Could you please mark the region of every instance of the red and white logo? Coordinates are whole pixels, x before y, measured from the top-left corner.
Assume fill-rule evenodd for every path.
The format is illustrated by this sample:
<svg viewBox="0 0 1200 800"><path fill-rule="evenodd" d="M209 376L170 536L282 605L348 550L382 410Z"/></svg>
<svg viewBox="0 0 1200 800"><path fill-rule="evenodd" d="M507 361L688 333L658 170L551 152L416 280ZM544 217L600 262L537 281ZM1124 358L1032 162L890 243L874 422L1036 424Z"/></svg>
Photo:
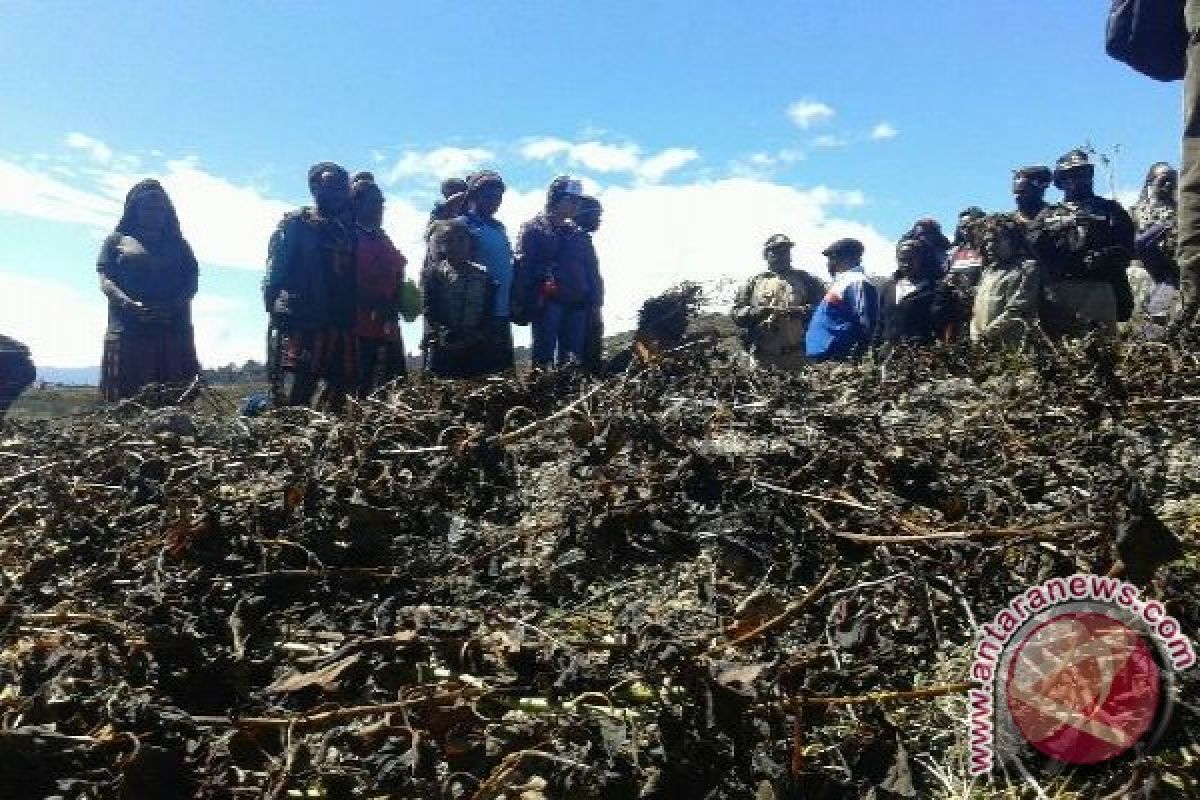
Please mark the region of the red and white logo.
<svg viewBox="0 0 1200 800"><path fill-rule="evenodd" d="M1196 665L1197 656L1190 640L1160 601L1142 598L1140 587L1113 577L1079 573L1070 576L1050 578L1013 597L988 623L982 624L969 675L977 685L968 691L968 770L973 777L990 774L1000 759L1020 768L1033 750L1048 758L1038 769L1055 771L1067 766L1096 764L1136 752L1152 752L1171 717L1175 693L1175 674Z"/></svg>
<svg viewBox="0 0 1200 800"><path fill-rule="evenodd" d="M1144 637L1120 620L1099 611L1058 613L1034 627L1021 639L1012 643L1013 655L1007 671L1005 693L1008 709L1018 730L1031 745L1046 755L1068 764L1092 764L1115 758L1131 748L1155 723L1160 703L1161 685L1159 668Z"/></svg>

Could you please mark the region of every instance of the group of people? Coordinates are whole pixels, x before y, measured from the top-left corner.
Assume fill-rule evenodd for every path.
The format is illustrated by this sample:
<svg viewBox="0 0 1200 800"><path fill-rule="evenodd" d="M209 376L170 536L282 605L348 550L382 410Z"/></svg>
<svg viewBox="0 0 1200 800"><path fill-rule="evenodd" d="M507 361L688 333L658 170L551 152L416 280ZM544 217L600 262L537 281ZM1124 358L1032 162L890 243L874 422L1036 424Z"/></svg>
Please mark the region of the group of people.
<svg viewBox="0 0 1200 800"><path fill-rule="evenodd" d="M352 178L342 166L324 161L309 168L307 182L314 204L285 214L270 238L262 294L268 320L267 374L275 403L338 409L348 395L365 396L380 385L406 373L406 357L400 330L400 317L415 318L418 310L415 295L405 276L407 261L383 229L384 195L370 172L358 172Z"/></svg>
<svg viewBox="0 0 1200 800"><path fill-rule="evenodd" d="M574 363L592 370L599 369L602 328L603 284L592 236L601 223L601 205L583 194L581 181L562 175L549 184L544 209L521 227L514 247L503 224L496 217L507 187L495 171L483 171L442 183L442 199L432 210L426 230L426 250L418 287L405 280L405 259L382 230L383 195L368 172L349 178L345 168L322 162L308 172L314 204L285 216L271 240L263 292L272 332L269 372L278 377L277 401L289 404L336 408L351 391L361 397L405 372L397 315L423 316L422 349L426 370L441 378L478 378L514 367L512 324L532 326L532 363L537 367ZM404 299L417 298L410 309Z"/></svg>
<svg viewBox="0 0 1200 800"><path fill-rule="evenodd" d="M275 403L338 408L349 395L362 397L407 372L399 319L424 319L421 349L427 371L442 378L476 378L509 370L514 364L512 325L531 326L533 367L572 364L593 372L602 371L604 285L593 237L601 222L602 206L572 176L551 181L542 210L521 226L514 242L496 215L507 189L500 174L486 170L443 182L442 197L430 213L419 283L406 277L406 260L383 229L384 194L369 171L351 175L337 163L321 162L307 173L313 203L285 215L270 238L262 298L269 319L267 370ZM1188 308L1180 293L1177 171L1166 163L1153 164L1131 213L1094 192L1095 169L1086 153L1074 149L1050 166L1026 166L1013 171L1013 210L989 214L974 206L961 212L952 241L932 218L918 220L896 245L896 273L883 283L871 280L863 269L864 246L856 239L840 239L825 249L829 282L792 265L793 242L783 233L771 236L762 248L767 268L739 290L731 313L754 357L764 365L788 370L808 361L855 359L873 348L965 338L1017 346L1033 334L1058 337L1097 332L1155 338L1186 322ZM170 199L159 181L143 180L128 192L120 220L101 248L96 270L109 306L101 369L101 395L111 402L132 396L151 383L188 383L199 373L190 310L198 285L198 267ZM35 376L29 350L14 340L0 337L0 415ZM1045 200L1051 184L1063 193L1056 204Z"/></svg>
<svg viewBox="0 0 1200 800"><path fill-rule="evenodd" d="M769 238L763 248L768 270L752 278L737 294L731 315L759 363L787 369L806 361L854 359L873 347L887 349L898 343L925 344L967 338L1003 346L1020 346L1032 335L1056 338L1093 333L1158 338L1184 323L1176 249L1178 241L1178 172L1164 161L1151 166L1131 214L1117 202L1094 193L1095 169L1086 152L1074 149L1058 159L1053 169L1042 165L1021 167L1013 172L1014 210L990 214L972 206L959 215L953 241L946 237L936 219L920 218L896 245L896 273L878 286L862 272L863 245L855 239L839 240L824 251L832 281L830 285L791 266L791 241L780 233ZM1060 202L1049 203L1045 196L1051 184L1063 193Z"/></svg>
<svg viewBox="0 0 1200 800"><path fill-rule="evenodd" d="M572 363L593 372L600 371L602 357L604 285L592 236L601 224L602 207L598 200L583 193L580 180L559 175L549 184L543 209L520 227L515 246L496 214L502 203L506 187L500 174L487 170L442 183L443 201L434 207L426 230L427 252L421 283L424 332L422 347L429 372L443 378L481 377L514 367L512 325L530 325L532 342L531 362L535 368Z"/></svg>

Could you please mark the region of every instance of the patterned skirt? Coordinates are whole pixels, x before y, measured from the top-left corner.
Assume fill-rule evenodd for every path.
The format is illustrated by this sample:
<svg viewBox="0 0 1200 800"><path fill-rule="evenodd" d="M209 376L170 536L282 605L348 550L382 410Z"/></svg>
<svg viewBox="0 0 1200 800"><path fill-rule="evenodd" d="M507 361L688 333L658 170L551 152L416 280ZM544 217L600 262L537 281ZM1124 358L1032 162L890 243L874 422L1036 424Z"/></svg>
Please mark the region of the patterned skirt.
<svg viewBox="0 0 1200 800"><path fill-rule="evenodd" d="M184 329L141 332L106 333L103 349L100 392L105 401L114 402L135 395L149 384L187 384L200 372L195 348L193 331L190 327Z"/></svg>
<svg viewBox="0 0 1200 800"><path fill-rule="evenodd" d="M298 375L303 374L326 382L328 386L341 391L350 391L357 385L358 373L358 341L353 332L337 328L323 328L291 331L285 335L281 363L283 369Z"/></svg>

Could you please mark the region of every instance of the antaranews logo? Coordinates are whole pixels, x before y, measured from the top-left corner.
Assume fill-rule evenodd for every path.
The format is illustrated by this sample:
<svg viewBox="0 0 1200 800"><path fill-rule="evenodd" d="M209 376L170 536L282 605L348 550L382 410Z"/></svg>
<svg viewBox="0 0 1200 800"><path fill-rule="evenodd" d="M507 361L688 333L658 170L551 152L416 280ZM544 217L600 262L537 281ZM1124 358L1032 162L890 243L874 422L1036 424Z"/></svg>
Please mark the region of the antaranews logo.
<svg viewBox="0 0 1200 800"><path fill-rule="evenodd" d="M999 759L1020 764L1032 748L1058 765L1090 765L1117 758L1135 748L1151 748L1171 716L1174 674L1195 665L1195 650L1178 623L1159 602L1143 600L1138 587L1114 577L1078 574L1065 578L1050 579L1019 594L982 629L969 674L981 687L970 690L968 712L969 772L975 776L989 774Z"/></svg>

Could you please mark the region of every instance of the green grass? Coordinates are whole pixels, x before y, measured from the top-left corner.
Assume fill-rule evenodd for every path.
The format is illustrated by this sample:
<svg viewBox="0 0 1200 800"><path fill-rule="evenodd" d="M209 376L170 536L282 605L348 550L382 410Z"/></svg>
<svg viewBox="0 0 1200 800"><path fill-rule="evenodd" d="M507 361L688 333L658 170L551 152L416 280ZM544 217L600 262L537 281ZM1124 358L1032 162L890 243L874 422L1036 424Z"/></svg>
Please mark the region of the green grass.
<svg viewBox="0 0 1200 800"><path fill-rule="evenodd" d="M14 420L42 420L65 419L101 409L105 404L101 398L97 387L72 387L50 386L45 388L31 388L21 395L8 412L7 418ZM266 390L265 384L225 384L210 386L211 392L218 396L222 406L227 406L230 411L240 408L243 401L249 394ZM211 409L211 405L201 401L198 407Z"/></svg>
<svg viewBox="0 0 1200 800"><path fill-rule="evenodd" d="M32 387L24 392L11 407L7 416L11 419L49 419L65 417L94 410L103 404L97 387L61 387L51 386L44 388Z"/></svg>

